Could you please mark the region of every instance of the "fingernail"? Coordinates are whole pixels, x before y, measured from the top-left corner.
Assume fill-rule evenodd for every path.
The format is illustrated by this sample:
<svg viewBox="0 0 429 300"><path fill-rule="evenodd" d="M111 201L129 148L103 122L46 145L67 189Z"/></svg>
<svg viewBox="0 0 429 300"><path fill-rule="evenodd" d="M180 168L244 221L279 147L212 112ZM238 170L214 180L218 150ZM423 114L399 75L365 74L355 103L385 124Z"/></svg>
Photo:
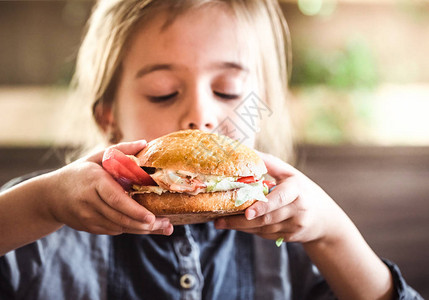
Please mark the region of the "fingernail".
<svg viewBox="0 0 429 300"><path fill-rule="evenodd" d="M134 142L134 146L135 145L142 147L145 147L147 145L147 141L145 140L138 140Z"/></svg>
<svg viewBox="0 0 429 300"><path fill-rule="evenodd" d="M246 216L247 220L251 220L255 218L256 214L256 211L252 209L250 209L246 212Z"/></svg>
<svg viewBox="0 0 429 300"><path fill-rule="evenodd" d="M168 227L163 229L163 234L168 236L172 234L173 232L173 226L170 224Z"/></svg>
<svg viewBox="0 0 429 300"><path fill-rule="evenodd" d="M153 224L151 223L155 222L155 216L151 214L147 215L144 218L144 222L149 224Z"/></svg>
<svg viewBox="0 0 429 300"><path fill-rule="evenodd" d="M169 227L170 223L169 219L166 219L162 221L162 226L161 224L162 228L166 228L165 229Z"/></svg>

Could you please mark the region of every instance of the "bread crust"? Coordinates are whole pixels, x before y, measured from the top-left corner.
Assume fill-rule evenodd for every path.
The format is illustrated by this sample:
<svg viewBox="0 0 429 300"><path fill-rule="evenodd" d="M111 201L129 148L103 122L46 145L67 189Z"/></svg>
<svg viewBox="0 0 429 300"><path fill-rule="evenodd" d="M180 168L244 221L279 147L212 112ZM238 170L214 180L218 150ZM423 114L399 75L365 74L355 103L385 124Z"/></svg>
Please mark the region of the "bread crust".
<svg viewBox="0 0 429 300"><path fill-rule="evenodd" d="M195 195L191 195L183 193L171 193L167 192L160 195L154 193L134 194L133 197L137 202L159 217L167 217L173 225L178 225L200 223L211 221L218 217L243 213L246 208L253 204L256 200L250 200L239 206L235 206L236 190L231 191L202 193Z"/></svg>
<svg viewBox="0 0 429 300"><path fill-rule="evenodd" d="M190 172L205 175L213 175L229 177L253 176L259 178L267 172L266 166L256 152L242 144L227 137L198 130L183 130L166 135L152 141L137 155L140 166ZM191 224L208 222L218 217L243 213L245 209L256 201L250 200L239 206L235 207L236 190L229 191L202 193L193 196L185 193L173 193L167 192L160 195L153 193L133 193L132 197L140 204L159 217L167 217L173 225Z"/></svg>
<svg viewBox="0 0 429 300"><path fill-rule="evenodd" d="M254 176L259 178L267 172L265 165L261 158L251 149L244 145L225 136L205 132L198 130L184 130L169 134L151 141L137 156L140 166L151 167L174 170L179 170L208 175L231 176Z"/></svg>

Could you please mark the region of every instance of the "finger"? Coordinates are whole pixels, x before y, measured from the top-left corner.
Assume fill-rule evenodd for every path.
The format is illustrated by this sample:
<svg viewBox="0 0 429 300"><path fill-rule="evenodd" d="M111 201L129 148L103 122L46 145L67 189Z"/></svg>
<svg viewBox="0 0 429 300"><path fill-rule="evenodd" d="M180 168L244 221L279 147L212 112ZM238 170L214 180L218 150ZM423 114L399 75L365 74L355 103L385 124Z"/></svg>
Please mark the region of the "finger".
<svg viewBox="0 0 429 300"><path fill-rule="evenodd" d="M278 235L285 232L284 229L284 225L280 224L282 223L278 223L276 224L272 224L267 226L261 227L250 228L240 229L236 229L247 233L255 234L274 235L275 233L278 237Z"/></svg>
<svg viewBox="0 0 429 300"><path fill-rule="evenodd" d="M235 216L227 217L216 220L215 225L218 229L232 229L241 230L246 229L253 230L252 232L268 230L269 229L260 229L272 225L276 225L288 219L293 216L293 211L288 207L286 206L270 213L265 214L252 220L248 220L242 216Z"/></svg>
<svg viewBox="0 0 429 300"><path fill-rule="evenodd" d="M289 218L283 221L262 226L257 226L252 228L238 229L239 230L244 231L249 233L260 234L270 234L289 233L294 233L301 231L303 228L303 226L296 222L296 218L292 217Z"/></svg>
<svg viewBox="0 0 429 300"><path fill-rule="evenodd" d="M147 143L145 140L138 140L140 141L129 142L125 142L114 145L108 148L112 147L119 150L124 153L128 155L135 155L146 147ZM98 163L102 161L103 155L105 151L105 149L98 151L97 152L86 157L85 160L94 162Z"/></svg>
<svg viewBox="0 0 429 300"><path fill-rule="evenodd" d="M148 234L167 235L167 236L171 235L173 231L173 227L171 224L164 228L153 230L139 229L135 229L123 227L112 222L104 218L100 218L91 225L89 226L83 226L77 230L83 230L94 234L98 234L117 235L124 233L139 234Z"/></svg>
<svg viewBox="0 0 429 300"><path fill-rule="evenodd" d="M299 190L298 185L294 177L289 177L280 184L267 195L268 202L258 201L245 210L245 217L249 220L260 217L276 210L282 207L285 207L294 201L299 197Z"/></svg>
<svg viewBox="0 0 429 300"><path fill-rule="evenodd" d="M289 220L280 223L262 227L256 228L237 229L237 230L251 234L257 235L267 239L276 240L282 237L286 241L291 242L302 241L302 234L303 232L299 226L295 225L291 218Z"/></svg>
<svg viewBox="0 0 429 300"><path fill-rule="evenodd" d="M117 230L109 228L103 225L92 225L92 226L88 228L80 229L78 230L83 230L90 233L100 235L118 235L124 233L122 232L119 227Z"/></svg>
<svg viewBox="0 0 429 300"><path fill-rule="evenodd" d="M293 167L282 160L270 154L264 153L265 152L256 151L261 158L264 162L267 168L269 174L275 178L276 180L280 180L286 177L292 176L299 173L299 171Z"/></svg>
<svg viewBox="0 0 429 300"><path fill-rule="evenodd" d="M135 220L149 224L154 223L156 219L154 214L139 204L124 192L120 184L113 180L114 179L107 175L105 180L100 180L96 186L96 191L100 198L105 202L112 208L123 214L128 216Z"/></svg>
<svg viewBox="0 0 429 300"><path fill-rule="evenodd" d="M125 142L121 143L111 146L112 147L119 150L124 153L128 155L133 155L137 153L146 147L147 143L147 141L145 140L137 140L139 141L129 142Z"/></svg>
<svg viewBox="0 0 429 300"><path fill-rule="evenodd" d="M143 234L156 234L171 235L173 231L173 227L170 222L167 218L159 218L155 221L153 226L145 224L140 224L143 226L135 228L125 226L126 224L118 224L106 217L101 213L95 209L91 215L91 223L85 222L81 222L81 225L75 229L87 231L96 234L101 234L116 235L124 233ZM86 220L89 218L85 218Z"/></svg>
<svg viewBox="0 0 429 300"><path fill-rule="evenodd" d="M80 220L80 226L73 228L80 230L86 231L95 234L104 234L115 235L123 233L123 228L120 226L107 219L101 214L97 211L93 210L89 219L88 215ZM90 223L86 221L90 219Z"/></svg>
<svg viewBox="0 0 429 300"><path fill-rule="evenodd" d="M248 233L253 234L255 234L265 239L267 239L275 241L279 239L279 238L283 238L283 241L286 242L299 242L302 240L301 239L300 235L294 232L280 232L271 234L257 233L252 233L248 232Z"/></svg>
<svg viewBox="0 0 429 300"><path fill-rule="evenodd" d="M170 224L169 226L163 229L159 229L154 231L136 230L130 230L128 229L124 231L125 233L136 234L149 234L164 235L168 236L172 234L174 229L173 230L173 225Z"/></svg>
<svg viewBox="0 0 429 300"><path fill-rule="evenodd" d="M155 222L149 224L138 221L130 217L115 210L108 205L102 201L99 201L100 204L98 208L99 213L103 215L107 219L111 221L122 228L126 228L127 232L132 230L139 231L153 231L162 230L170 226L170 221L166 218L156 218Z"/></svg>

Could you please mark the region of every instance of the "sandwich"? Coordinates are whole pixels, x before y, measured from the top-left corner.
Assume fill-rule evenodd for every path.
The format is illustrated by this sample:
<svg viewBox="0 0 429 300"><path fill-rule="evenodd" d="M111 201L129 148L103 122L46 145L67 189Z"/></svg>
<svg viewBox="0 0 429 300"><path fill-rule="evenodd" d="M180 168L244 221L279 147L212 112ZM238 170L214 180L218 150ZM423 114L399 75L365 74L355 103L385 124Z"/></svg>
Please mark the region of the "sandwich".
<svg viewBox="0 0 429 300"><path fill-rule="evenodd" d="M267 201L266 195L274 183L265 179L267 170L263 161L253 150L240 143L222 135L195 130L183 130L166 135L149 142L145 148L135 156L126 156L111 149L110 153L106 152L103 161L103 167L117 179L124 187L132 198L157 216L169 218L173 225L200 223L209 221L221 216L239 214L256 201ZM118 170L118 166L125 166L126 172Z"/></svg>

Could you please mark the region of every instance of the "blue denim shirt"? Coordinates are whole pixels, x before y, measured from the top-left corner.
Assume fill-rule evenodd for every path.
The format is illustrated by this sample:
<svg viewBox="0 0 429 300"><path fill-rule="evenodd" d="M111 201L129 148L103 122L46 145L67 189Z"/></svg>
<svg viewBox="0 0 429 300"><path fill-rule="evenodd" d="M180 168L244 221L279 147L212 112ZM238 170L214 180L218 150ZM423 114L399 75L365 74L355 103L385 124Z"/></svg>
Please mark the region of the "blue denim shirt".
<svg viewBox="0 0 429 300"><path fill-rule="evenodd" d="M62 300L137 299L175 299L179 300L204 299L239 299L243 300L256 299L285 299L302 300L335 299L326 282L298 243L285 243L279 247L272 241L241 232L215 229L213 223L177 226L171 236L122 234L118 236L96 235L85 232L76 231L66 226L51 234L35 242L10 252L0 258L0 299ZM407 285L396 266L385 260L393 275L398 299L422 299L414 290Z"/></svg>
<svg viewBox="0 0 429 300"><path fill-rule="evenodd" d="M225 230L216 230L212 223L176 227L172 236L140 235L125 234L117 236L95 235L65 227L38 241L10 252L0 258L0 299L68 299L72 300L85 299L184 299L239 299L243 300L256 299L335 299L328 286L299 244L284 244L278 249L273 242L240 232ZM394 275L398 299L423 299L407 285L394 264L388 263Z"/></svg>

